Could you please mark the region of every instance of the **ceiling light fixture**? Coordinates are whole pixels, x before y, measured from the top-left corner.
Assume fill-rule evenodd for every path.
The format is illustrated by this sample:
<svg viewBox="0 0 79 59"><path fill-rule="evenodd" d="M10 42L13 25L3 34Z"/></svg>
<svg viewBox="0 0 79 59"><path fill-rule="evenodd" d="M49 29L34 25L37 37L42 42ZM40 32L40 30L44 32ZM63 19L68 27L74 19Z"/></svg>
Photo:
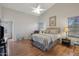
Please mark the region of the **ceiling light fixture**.
<svg viewBox="0 0 79 59"><path fill-rule="evenodd" d="M37 14L42 14L40 13L46 9L42 9L39 4L38 6L37 4L37 7L32 9L34 10L32 12L36 13Z"/></svg>

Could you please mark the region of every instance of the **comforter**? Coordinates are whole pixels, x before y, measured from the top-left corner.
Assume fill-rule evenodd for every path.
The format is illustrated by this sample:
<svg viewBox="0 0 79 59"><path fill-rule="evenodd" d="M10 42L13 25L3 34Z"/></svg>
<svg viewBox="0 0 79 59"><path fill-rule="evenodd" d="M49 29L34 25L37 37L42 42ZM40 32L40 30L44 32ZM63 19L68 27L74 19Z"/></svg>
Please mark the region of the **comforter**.
<svg viewBox="0 0 79 59"><path fill-rule="evenodd" d="M57 34L34 34L32 35L33 43L34 45L39 48L43 50L44 51L45 51L51 48L52 46L53 48L54 43L57 39L57 37L58 39Z"/></svg>

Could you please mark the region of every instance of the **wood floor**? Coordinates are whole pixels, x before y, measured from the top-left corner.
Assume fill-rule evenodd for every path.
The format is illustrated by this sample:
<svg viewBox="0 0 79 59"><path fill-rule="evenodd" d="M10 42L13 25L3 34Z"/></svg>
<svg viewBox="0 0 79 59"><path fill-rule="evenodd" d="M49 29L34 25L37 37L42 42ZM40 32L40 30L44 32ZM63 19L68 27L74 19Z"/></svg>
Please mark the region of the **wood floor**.
<svg viewBox="0 0 79 59"><path fill-rule="evenodd" d="M9 40L11 41L8 41L9 45L9 55L12 56L78 56L79 54L79 46L72 46L68 47L61 44L57 44L54 46L49 50L45 52L39 49L32 45L32 41L28 40L24 40L14 41Z"/></svg>

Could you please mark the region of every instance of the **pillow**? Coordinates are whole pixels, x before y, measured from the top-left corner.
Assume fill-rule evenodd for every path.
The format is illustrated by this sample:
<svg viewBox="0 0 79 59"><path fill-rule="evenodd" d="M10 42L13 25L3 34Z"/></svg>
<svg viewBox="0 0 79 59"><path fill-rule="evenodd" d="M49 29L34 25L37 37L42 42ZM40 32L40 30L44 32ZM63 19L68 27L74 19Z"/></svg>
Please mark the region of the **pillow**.
<svg viewBox="0 0 79 59"><path fill-rule="evenodd" d="M60 30L59 28L47 28L45 32L45 33L50 34L57 34L61 31Z"/></svg>

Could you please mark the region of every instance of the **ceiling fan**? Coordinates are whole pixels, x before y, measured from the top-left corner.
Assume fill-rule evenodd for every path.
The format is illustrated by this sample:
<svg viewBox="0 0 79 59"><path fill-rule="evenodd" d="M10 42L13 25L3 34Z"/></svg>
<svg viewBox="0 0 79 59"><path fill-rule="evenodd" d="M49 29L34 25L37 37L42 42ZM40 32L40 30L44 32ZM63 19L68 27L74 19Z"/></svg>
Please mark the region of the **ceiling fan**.
<svg viewBox="0 0 79 59"><path fill-rule="evenodd" d="M42 14L40 13L46 10L42 8L41 7L39 4L37 6L32 8L33 9L32 12L34 12L36 14Z"/></svg>

